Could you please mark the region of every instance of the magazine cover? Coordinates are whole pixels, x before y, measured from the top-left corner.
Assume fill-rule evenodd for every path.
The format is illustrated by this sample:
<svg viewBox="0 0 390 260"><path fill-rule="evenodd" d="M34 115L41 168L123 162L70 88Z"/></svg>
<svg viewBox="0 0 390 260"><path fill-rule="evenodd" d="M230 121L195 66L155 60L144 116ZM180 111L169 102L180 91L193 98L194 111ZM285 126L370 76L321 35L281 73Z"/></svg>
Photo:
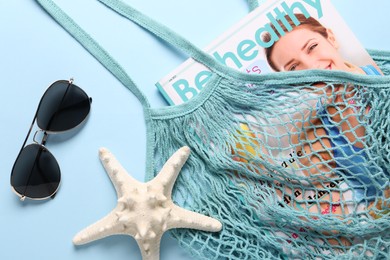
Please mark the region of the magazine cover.
<svg viewBox="0 0 390 260"><path fill-rule="evenodd" d="M230 67L244 72L257 74L272 73L278 70L289 70L300 69L293 66L282 68L275 68L267 62L265 50L273 46L284 33L278 22L285 23L285 15L291 17L295 23L299 23L295 15L297 12L307 17L311 17L315 19L325 27L337 41L337 49L346 61L357 66L363 66L370 64L376 67L374 62L329 1L319 0L315 1L309 0L267 0L262 2L258 8L249 14L206 47L205 51L211 55L218 61ZM197 95L206 84L211 74L206 67L190 58L155 84L170 105L175 105L183 103ZM326 69L339 69L336 67L322 67ZM287 27L287 32L293 28ZM267 33L270 38L264 38Z"/></svg>

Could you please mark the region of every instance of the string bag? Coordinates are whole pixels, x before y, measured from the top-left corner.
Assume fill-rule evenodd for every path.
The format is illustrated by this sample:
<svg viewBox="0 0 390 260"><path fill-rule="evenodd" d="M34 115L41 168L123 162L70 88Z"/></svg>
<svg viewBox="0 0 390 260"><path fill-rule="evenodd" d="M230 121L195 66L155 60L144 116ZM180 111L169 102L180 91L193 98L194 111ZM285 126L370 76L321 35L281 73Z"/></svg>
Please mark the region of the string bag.
<svg viewBox="0 0 390 260"><path fill-rule="evenodd" d="M164 163L176 150L185 145L191 148L191 155L180 174L173 190L173 199L178 205L220 220L224 227L218 234L186 229L171 230L171 234L196 258L209 259L349 259L370 258L381 259L390 257L389 185L390 139L390 52L370 50L371 55L385 75L381 76L361 75L338 71L311 70L257 75L240 73L221 64L182 37L122 2L113 0L98 0L124 17L138 24L206 66L212 71L212 76L199 95L184 104L156 109L152 108L145 96L120 65L90 36L50 0L37 0L56 21L60 24L137 97L143 106L147 132L147 155L146 180L152 179ZM256 1L249 1L252 8L256 7Z"/></svg>

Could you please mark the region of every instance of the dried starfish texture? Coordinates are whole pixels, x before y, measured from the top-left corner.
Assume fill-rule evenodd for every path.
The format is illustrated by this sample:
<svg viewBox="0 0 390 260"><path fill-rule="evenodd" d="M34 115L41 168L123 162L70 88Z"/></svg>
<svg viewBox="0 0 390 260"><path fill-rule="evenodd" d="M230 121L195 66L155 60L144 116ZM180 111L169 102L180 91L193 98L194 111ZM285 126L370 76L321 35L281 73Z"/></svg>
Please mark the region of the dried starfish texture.
<svg viewBox="0 0 390 260"><path fill-rule="evenodd" d="M142 183L132 178L111 153L106 148L101 148L99 152L100 159L116 190L118 199L117 205L112 212L102 219L83 230L74 237L73 242L76 245L82 245L111 235L122 234L133 236L137 242L144 260L151 259L159 259L160 240L164 232L173 228L188 228L214 232L221 230L222 225L218 220L181 208L173 203L171 196L173 186L180 171L190 154L190 149L187 147L182 147L169 158L157 176L153 179L146 183Z"/></svg>

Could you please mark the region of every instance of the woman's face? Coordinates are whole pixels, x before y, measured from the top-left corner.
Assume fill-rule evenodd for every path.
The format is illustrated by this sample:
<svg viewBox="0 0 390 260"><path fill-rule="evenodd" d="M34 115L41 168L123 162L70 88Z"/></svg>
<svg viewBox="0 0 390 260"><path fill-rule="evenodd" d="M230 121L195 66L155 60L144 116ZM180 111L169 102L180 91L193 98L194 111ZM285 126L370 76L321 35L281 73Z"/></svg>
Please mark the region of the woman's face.
<svg viewBox="0 0 390 260"><path fill-rule="evenodd" d="M348 71L350 70L337 50L338 46L336 41L332 32L328 28L328 37L326 38L320 34L311 30L306 27L298 27L287 33L276 42L272 54L271 59L280 71L289 71L311 69L343 70Z"/></svg>

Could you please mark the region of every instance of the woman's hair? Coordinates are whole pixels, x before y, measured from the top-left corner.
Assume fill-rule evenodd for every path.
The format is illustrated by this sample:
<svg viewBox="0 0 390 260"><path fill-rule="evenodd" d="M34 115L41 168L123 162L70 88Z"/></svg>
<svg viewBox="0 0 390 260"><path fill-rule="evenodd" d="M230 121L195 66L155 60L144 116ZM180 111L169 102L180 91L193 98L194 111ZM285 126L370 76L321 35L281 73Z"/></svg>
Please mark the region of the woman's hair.
<svg viewBox="0 0 390 260"><path fill-rule="evenodd" d="M299 22L301 24L297 25L292 20L288 14L284 17L285 19L293 29L298 28L305 28L318 33L324 37L324 38L328 38L328 36L327 29L319 22L314 18L311 17L307 18L302 14L295 14L295 16ZM271 57L275 43L269 47L265 49L265 53L267 60L267 61L271 68L275 71L279 71L279 70L271 59ZM271 35L267 32L265 32L262 36L262 40L265 42L269 42L271 39ZM289 32L288 31L285 26L281 21L282 20L278 20L278 23L285 32ZM271 27L278 36L281 37L277 30L273 24L271 24Z"/></svg>

